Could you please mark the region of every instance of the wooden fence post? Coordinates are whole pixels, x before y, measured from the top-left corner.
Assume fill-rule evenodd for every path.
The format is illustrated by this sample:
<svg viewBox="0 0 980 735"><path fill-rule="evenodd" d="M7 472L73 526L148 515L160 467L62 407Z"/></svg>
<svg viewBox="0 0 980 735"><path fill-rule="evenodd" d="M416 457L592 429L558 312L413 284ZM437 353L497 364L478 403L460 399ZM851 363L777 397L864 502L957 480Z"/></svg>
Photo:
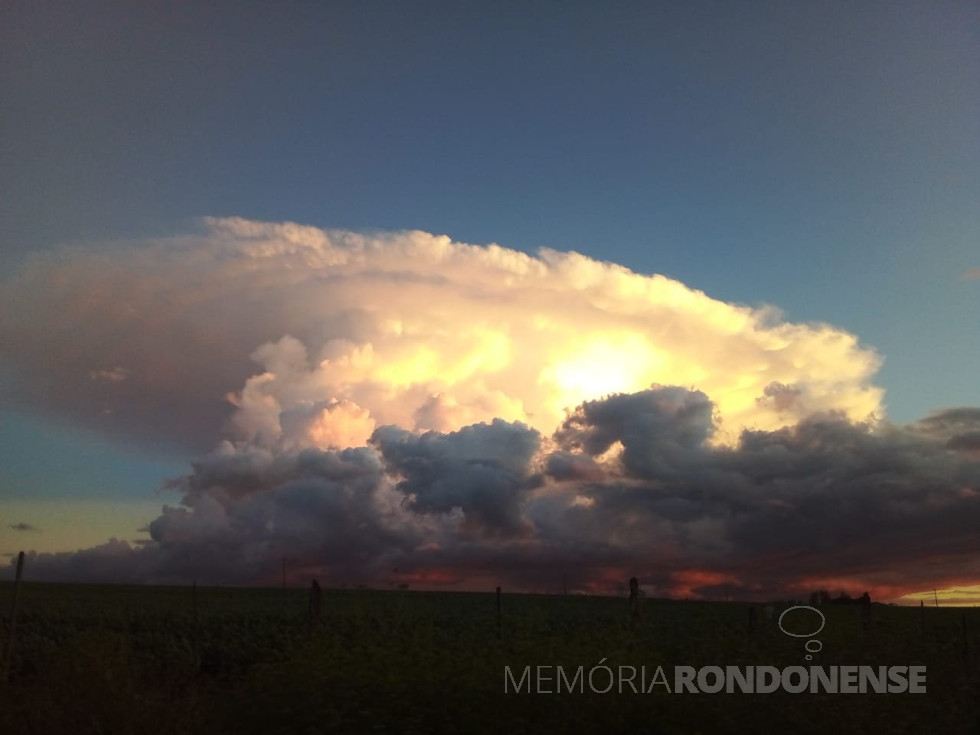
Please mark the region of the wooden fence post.
<svg viewBox="0 0 980 735"><path fill-rule="evenodd" d="M969 639L966 613L964 610L961 614L962 629L963 637L963 654L964 658L969 658Z"/></svg>
<svg viewBox="0 0 980 735"><path fill-rule="evenodd" d="M497 585L496 590L496 631L498 639L501 637L502 622L501 617L501 587Z"/></svg>
<svg viewBox="0 0 980 735"><path fill-rule="evenodd" d="M308 637L312 639L315 627L319 625L320 621L322 593L321 589L316 579L314 579L311 585L308 609Z"/></svg>
<svg viewBox="0 0 980 735"><path fill-rule="evenodd" d="M200 639L198 601L196 578L192 582L192 604L193 618L192 627L192 646L194 658L198 666L200 666L201 657L200 656Z"/></svg>
<svg viewBox="0 0 980 735"><path fill-rule="evenodd" d="M12 659L12 655L15 637L19 595L22 579L24 560L25 555L22 550L18 555L12 603L9 634L4 653L4 673L5 679L9 677L13 663Z"/></svg>

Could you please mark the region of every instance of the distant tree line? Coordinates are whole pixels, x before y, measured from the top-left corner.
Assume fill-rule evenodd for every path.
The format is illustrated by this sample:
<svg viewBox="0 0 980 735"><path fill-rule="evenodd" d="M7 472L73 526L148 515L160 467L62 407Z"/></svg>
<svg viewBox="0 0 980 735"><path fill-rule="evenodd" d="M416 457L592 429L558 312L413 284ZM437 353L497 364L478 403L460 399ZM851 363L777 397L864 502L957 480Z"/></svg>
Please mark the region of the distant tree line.
<svg viewBox="0 0 980 735"><path fill-rule="evenodd" d="M815 606L829 604L854 604L869 605L871 602L870 594L866 591L861 597L853 598L842 590L836 598L831 597L827 590L814 591L810 596L810 605Z"/></svg>

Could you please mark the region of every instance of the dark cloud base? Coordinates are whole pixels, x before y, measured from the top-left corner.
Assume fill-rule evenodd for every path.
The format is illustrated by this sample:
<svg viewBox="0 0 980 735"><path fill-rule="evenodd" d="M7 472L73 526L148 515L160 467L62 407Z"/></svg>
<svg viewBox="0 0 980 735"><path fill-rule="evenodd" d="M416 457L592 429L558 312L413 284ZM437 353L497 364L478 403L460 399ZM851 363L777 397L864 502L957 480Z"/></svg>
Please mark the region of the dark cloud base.
<svg viewBox="0 0 980 735"><path fill-rule="evenodd" d="M31 531L35 532L41 530L32 524L21 521L13 524L8 524L8 528L9 528L15 531L19 531L23 532L27 531Z"/></svg>
<svg viewBox="0 0 980 735"><path fill-rule="evenodd" d="M31 579L136 583L270 584L278 581L283 558L296 582L315 575L328 585L405 583L423 587L450 585L462 589L499 584L526 591L556 591L564 582L571 590L614 592L633 574L659 595L749 598L804 595L815 589L870 591L875 598L889 598L917 590L973 584L980 580L980 409L961 408L940 412L910 425L854 423L837 414L817 414L780 431L744 431L736 447L713 446L714 405L704 393L676 387L664 387L583 403L549 439L523 424L497 420L448 433L414 433L388 425L375 431L368 446L334 451L277 452L225 443L165 487L183 498L149 525L152 542L135 548L120 540L72 553L31 554L27 561Z"/></svg>

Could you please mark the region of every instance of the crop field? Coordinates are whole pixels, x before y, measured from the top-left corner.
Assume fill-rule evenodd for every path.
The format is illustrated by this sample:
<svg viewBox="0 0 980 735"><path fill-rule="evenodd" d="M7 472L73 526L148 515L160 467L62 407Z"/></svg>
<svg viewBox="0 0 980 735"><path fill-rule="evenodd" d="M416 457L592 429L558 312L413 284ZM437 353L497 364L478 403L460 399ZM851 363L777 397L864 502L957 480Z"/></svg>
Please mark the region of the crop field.
<svg viewBox="0 0 980 735"><path fill-rule="evenodd" d="M814 611L798 609L778 618L791 603L762 605L641 599L634 615L625 599L572 596L502 595L499 619L495 594L354 590L323 590L318 621L311 616L308 590L27 584L22 586L7 679L0 687L0 733L388 733L830 733L980 733L980 615L976 609L872 607L870 617L857 605L822 605L825 626L811 637L821 621ZM673 667L777 666L926 666L926 693L731 692L677 692ZM0 585L3 644L9 640L12 584ZM567 685L582 666L582 677ZM659 666L664 674L651 686Z"/></svg>

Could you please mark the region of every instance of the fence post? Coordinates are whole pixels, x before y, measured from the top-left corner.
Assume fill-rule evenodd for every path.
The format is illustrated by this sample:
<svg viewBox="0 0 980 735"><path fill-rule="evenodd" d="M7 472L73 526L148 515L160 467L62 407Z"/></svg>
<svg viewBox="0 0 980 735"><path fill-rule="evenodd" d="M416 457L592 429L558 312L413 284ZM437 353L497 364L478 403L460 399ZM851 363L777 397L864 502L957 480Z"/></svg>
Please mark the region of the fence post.
<svg viewBox="0 0 980 735"><path fill-rule="evenodd" d="M498 639L501 637L502 620L501 619L501 587L497 585L496 590L496 631Z"/></svg>
<svg viewBox="0 0 980 735"><path fill-rule="evenodd" d="M963 654L964 658L969 658L969 639L967 621L966 613L964 610L961 614L962 629L963 637Z"/></svg>
<svg viewBox="0 0 980 735"><path fill-rule="evenodd" d="M196 578L192 582L192 609L193 613L192 630L192 646L194 658L197 664L199 668L201 663L200 646L200 639L198 603L198 597L197 593Z"/></svg>
<svg viewBox="0 0 980 735"><path fill-rule="evenodd" d="M316 579L314 579L311 585L308 609L308 637L312 639L315 627L319 625L320 621L322 591Z"/></svg>
<svg viewBox="0 0 980 735"><path fill-rule="evenodd" d="M22 550L18 555L13 595L9 633L4 654L4 675L5 679L9 678L13 662L12 655L15 637L16 623L18 608L19 594L22 581L23 568L25 555Z"/></svg>

